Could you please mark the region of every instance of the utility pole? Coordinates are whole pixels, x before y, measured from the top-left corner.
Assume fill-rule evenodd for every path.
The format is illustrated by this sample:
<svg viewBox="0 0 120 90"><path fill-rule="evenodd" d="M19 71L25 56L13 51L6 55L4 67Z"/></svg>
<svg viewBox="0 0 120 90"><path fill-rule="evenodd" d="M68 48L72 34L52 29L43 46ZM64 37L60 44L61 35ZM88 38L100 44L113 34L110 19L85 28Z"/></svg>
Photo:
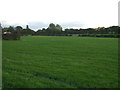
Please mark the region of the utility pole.
<svg viewBox="0 0 120 90"><path fill-rule="evenodd" d="M2 27L0 22L0 40L2 40Z"/></svg>

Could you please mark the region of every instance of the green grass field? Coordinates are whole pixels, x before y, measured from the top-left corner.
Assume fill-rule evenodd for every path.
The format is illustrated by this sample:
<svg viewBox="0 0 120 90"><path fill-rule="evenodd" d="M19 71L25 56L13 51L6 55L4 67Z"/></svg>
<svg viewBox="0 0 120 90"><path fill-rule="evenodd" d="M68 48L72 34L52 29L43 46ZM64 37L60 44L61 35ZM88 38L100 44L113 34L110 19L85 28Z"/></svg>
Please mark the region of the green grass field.
<svg viewBox="0 0 120 90"><path fill-rule="evenodd" d="M25 36L27 37L22 37L21 40L15 41L3 41L3 88L56 88L117 88L118 86L118 39L116 38L106 38L84 37L80 37L48 36Z"/></svg>

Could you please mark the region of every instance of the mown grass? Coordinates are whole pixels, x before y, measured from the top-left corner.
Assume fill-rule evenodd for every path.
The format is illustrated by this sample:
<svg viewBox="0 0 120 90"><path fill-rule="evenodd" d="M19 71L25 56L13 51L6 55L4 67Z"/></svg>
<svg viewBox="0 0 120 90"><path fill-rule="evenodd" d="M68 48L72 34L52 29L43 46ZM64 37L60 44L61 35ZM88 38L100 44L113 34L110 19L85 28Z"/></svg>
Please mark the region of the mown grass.
<svg viewBox="0 0 120 90"><path fill-rule="evenodd" d="M3 88L22 88L20 87L27 88L114 88L118 87L118 39L116 38L106 38L84 37L75 37L43 36L25 36L27 37L22 37L22 39L17 41L3 41Z"/></svg>
<svg viewBox="0 0 120 90"><path fill-rule="evenodd" d="M2 87L2 41L0 37L0 90Z"/></svg>

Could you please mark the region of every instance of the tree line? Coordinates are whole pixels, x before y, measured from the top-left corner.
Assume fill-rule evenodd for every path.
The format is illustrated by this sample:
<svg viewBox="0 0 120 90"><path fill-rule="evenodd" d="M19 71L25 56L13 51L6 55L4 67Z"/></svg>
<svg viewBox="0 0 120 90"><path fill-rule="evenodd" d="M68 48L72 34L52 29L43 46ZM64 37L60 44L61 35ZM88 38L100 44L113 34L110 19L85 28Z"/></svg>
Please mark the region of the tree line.
<svg viewBox="0 0 120 90"><path fill-rule="evenodd" d="M79 36L101 36L106 35L112 37L109 35L115 35L113 36L118 35L119 38L120 31L120 27L118 26L113 26L105 28L105 27L92 28L82 29L83 28L77 29L69 28L69 29L67 28L63 30L63 28L58 24L54 25L56 24L50 23L48 27L49 28L43 28L36 31L35 31L31 29L30 29L28 25L26 25L26 28L24 28L21 26L17 26L15 27L11 26L2 28L3 38L4 39L12 39L14 37L16 39L20 39L20 36L34 35L35 36L72 36L72 34L79 34Z"/></svg>

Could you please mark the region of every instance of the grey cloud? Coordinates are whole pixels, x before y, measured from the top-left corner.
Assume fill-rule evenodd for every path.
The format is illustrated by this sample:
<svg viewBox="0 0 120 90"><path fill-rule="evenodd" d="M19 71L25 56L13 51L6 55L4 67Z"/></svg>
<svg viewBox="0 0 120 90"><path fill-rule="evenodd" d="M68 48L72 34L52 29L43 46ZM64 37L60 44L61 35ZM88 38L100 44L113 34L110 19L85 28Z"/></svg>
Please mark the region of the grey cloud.
<svg viewBox="0 0 120 90"><path fill-rule="evenodd" d="M54 24L58 24L62 26L63 29L68 28L83 28L85 25L80 22L68 22L58 23L54 23L53 21ZM30 28L36 31L36 30L44 28L47 28L48 27L50 23L38 22L28 22L27 26L28 25L29 25L29 29ZM11 25L15 27L16 26L23 26L21 27L26 28L26 25L14 24L15 25ZM1 27L6 27L11 26L5 23L1 25L3 26ZM53 22L51 22L51 23L52 23Z"/></svg>
<svg viewBox="0 0 120 90"><path fill-rule="evenodd" d="M76 28L74 27L79 28L85 27L83 26L85 25L80 22L65 22L67 23L63 23L60 25L64 28Z"/></svg>
<svg viewBox="0 0 120 90"><path fill-rule="evenodd" d="M66 22L64 23L55 23L53 24L58 24L62 26L63 29L68 28L76 28L74 27L79 28L85 27L83 26L85 25L79 22ZM47 28L48 27L50 23L36 22L29 22L28 24L31 29L36 30L44 28ZM51 21L51 23L52 23L52 22Z"/></svg>
<svg viewBox="0 0 120 90"><path fill-rule="evenodd" d="M47 23L39 22L29 22L28 24L31 29L36 30L44 28L47 28L48 26L48 24Z"/></svg>

